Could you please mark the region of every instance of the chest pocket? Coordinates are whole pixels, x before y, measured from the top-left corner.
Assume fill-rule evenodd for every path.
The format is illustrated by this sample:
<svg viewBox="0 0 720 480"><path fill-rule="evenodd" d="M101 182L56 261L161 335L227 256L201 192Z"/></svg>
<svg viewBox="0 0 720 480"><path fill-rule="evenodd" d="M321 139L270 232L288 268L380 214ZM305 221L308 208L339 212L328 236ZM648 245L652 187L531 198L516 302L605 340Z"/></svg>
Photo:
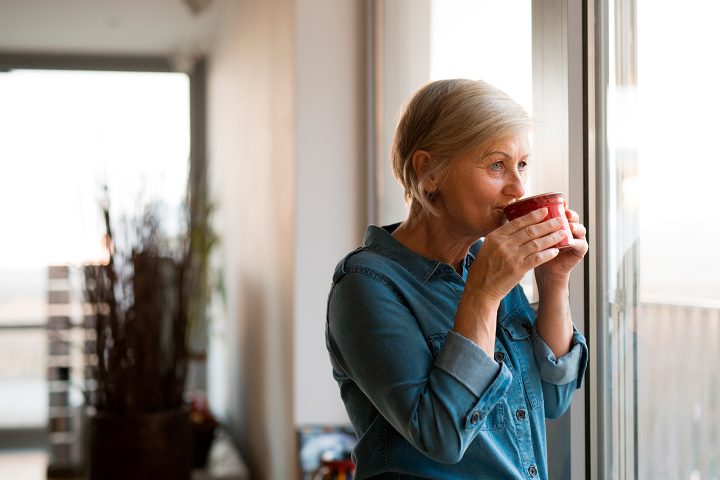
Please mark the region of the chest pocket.
<svg viewBox="0 0 720 480"><path fill-rule="evenodd" d="M503 396L489 413L480 428L481 431L489 431L501 429L504 427L505 411L510 411L505 396Z"/></svg>
<svg viewBox="0 0 720 480"><path fill-rule="evenodd" d="M535 409L543 404L542 390L538 368L534 359L534 355L532 341L532 332L529 321L525 319L514 319L501 327L507 334L510 340L508 347L512 350L513 356L516 361L516 369L520 371L522 379L522 384L526 399L531 408Z"/></svg>

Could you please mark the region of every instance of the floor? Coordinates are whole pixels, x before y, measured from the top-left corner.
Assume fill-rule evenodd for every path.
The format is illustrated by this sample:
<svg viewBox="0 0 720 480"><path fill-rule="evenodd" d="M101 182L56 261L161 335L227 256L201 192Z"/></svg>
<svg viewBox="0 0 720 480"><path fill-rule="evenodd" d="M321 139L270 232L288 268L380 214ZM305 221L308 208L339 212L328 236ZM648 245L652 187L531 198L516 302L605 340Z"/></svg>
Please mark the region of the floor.
<svg viewBox="0 0 720 480"><path fill-rule="evenodd" d="M25 480L44 480L46 477L47 455L46 451L42 450L0 450L0 479Z"/></svg>

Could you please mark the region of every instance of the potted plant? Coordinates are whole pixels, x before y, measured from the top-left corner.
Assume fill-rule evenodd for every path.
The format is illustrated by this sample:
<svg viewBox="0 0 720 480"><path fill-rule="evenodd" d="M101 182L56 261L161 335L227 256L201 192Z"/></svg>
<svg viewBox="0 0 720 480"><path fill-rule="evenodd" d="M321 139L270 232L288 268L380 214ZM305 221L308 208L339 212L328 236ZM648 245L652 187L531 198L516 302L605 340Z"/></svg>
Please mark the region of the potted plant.
<svg viewBox="0 0 720 480"><path fill-rule="evenodd" d="M87 475L89 479L165 478L183 480L190 478L193 461L190 407L185 400L185 387L189 360L193 354L190 348L191 339L204 330L206 306L209 298L208 275L209 254L217 239L208 225L209 206L204 195L200 200L188 201L186 225L181 234L170 236L163 232L156 205L149 205L141 217L131 222L123 242L117 242L111 227L109 205L103 207L108 261L104 264L85 266L85 295L95 321L94 373L96 387L88 392L88 438Z"/></svg>

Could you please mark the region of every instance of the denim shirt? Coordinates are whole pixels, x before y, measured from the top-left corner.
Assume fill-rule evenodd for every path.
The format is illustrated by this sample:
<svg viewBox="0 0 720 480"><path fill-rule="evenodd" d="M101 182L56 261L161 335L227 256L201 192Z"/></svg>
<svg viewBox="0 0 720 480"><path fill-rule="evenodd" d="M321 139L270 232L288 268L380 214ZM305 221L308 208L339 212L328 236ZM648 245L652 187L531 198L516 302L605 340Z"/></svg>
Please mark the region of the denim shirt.
<svg viewBox="0 0 720 480"><path fill-rule="evenodd" d="M467 272L482 242L474 244L467 255L462 276L449 265L420 256L408 249L390 235L398 224L386 227L369 226L362 247L345 257L337 266L328 300L326 340L335 380L359 441L353 452L357 480L377 476L396 479L428 478L441 479L547 479L545 417L555 418L565 413L575 389L580 386L588 358L585 338L575 329L571 351L557 359L535 330L536 315L519 285L502 300L498 311L494 359L473 342L452 331Z"/></svg>

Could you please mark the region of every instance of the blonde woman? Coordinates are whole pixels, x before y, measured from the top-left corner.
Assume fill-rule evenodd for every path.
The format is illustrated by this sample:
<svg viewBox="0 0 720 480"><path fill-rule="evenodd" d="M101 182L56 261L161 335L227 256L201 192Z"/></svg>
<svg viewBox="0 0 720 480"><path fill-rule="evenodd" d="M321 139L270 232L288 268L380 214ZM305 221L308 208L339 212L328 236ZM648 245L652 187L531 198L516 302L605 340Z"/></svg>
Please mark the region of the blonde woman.
<svg viewBox="0 0 720 480"><path fill-rule="evenodd" d="M568 276L589 249L577 212L565 210L573 232L572 249L560 253L554 246L564 235L557 220L544 221L544 209L507 223L502 208L524 196L524 180L529 164L529 119L521 107L501 91L482 81L442 80L423 86L410 100L397 127L392 152L393 168L411 208L405 222L382 227L368 226L363 246L346 256L336 267L328 302L326 339L336 381L359 441L353 453L357 478L514 479L547 478L545 419L563 415L582 380L587 361L586 341L573 325L568 302ZM536 314L517 282L531 269L535 272L540 300Z"/></svg>

